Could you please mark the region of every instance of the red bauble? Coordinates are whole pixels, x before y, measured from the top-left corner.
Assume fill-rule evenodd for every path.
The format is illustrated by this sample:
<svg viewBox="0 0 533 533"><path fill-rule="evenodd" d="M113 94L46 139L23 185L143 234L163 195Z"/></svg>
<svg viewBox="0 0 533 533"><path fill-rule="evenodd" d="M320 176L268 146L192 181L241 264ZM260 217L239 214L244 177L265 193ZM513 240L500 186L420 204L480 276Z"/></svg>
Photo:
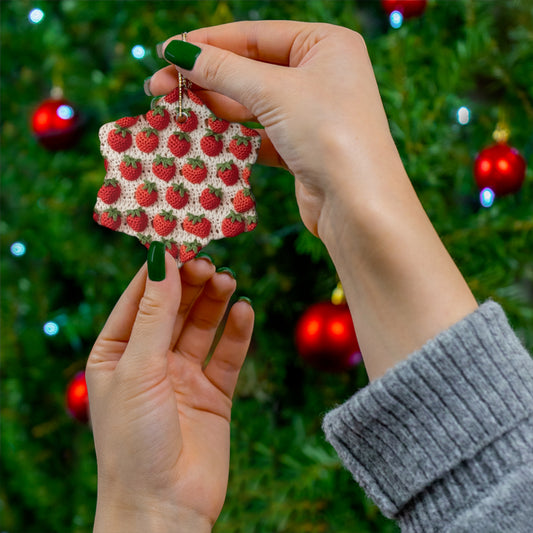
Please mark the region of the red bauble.
<svg viewBox="0 0 533 533"><path fill-rule="evenodd" d="M57 150L69 148L77 142L80 132L80 119L79 115L72 105L66 100L61 98L59 99L48 99L41 103L32 115L32 131L40 143L49 150Z"/></svg>
<svg viewBox="0 0 533 533"><path fill-rule="evenodd" d="M67 386L66 395L66 404L67 410L71 416L80 421L86 423L89 419L89 404L87 388L85 377L85 372L83 371L77 373Z"/></svg>
<svg viewBox="0 0 533 533"><path fill-rule="evenodd" d="M382 7L388 15L395 11L399 11L405 19L420 16L424 13L427 4L427 0L382 0Z"/></svg>
<svg viewBox="0 0 533 533"><path fill-rule="evenodd" d="M490 188L496 196L501 196L517 192L520 188L525 178L526 165L526 161L517 150L504 142L500 142L481 150L477 156L474 165L474 174L475 180L480 190Z"/></svg>
<svg viewBox="0 0 533 533"><path fill-rule="evenodd" d="M299 355L310 365L320 370L335 372L347 370L361 361L361 355L350 312L347 304L335 305L327 301L314 304L302 315L297 324L295 334L296 345Z"/></svg>

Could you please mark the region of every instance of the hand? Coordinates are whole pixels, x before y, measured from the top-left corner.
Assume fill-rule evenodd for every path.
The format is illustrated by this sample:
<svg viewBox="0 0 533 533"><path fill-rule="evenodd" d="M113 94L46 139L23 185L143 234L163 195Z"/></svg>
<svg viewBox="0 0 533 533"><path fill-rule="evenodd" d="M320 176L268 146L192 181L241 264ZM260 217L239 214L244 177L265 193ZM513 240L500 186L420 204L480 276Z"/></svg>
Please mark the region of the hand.
<svg viewBox="0 0 533 533"><path fill-rule="evenodd" d="M200 88L199 94L218 116L234 121L257 120L265 127L259 161L271 165L280 165L289 169L296 179L296 194L303 222L311 232L322 237L319 222L326 199L345 194L350 185L357 186L357 194L363 198L363 184L372 184L369 157L387 172L392 168L402 168L400 159L393 143L364 41L358 33L337 26L286 21L236 22L235 23L192 31L187 34L187 41L201 46L202 50L191 72L180 69L186 77ZM166 94L177 86L177 69L171 65L159 71L151 78L150 87L152 94ZM342 163L346 151L353 155L347 170Z"/></svg>
<svg viewBox="0 0 533 533"><path fill-rule="evenodd" d="M219 514L225 498L228 476L231 399L250 340L253 324L253 311L248 303L240 301L231 307L223 333L209 362L205 364L218 327L222 320L229 300L236 287L234 278L226 273L217 273L209 260L197 259L189 262L179 271L172 257L166 253L166 278L158 282L147 279L146 265L140 270L120 299L97 340L88 360L86 374L98 466L98 500L94 531L209 531Z"/></svg>
<svg viewBox="0 0 533 533"><path fill-rule="evenodd" d="M191 31L186 39L201 48L191 71L171 65L155 73L149 84L152 94L164 94L177 86L177 69L199 89L201 96L215 113L229 120L257 120L265 127L260 162L285 166L294 174L296 194L302 220L310 231L321 238L332 258L344 288L369 377L378 377L438 333L473 311L478 306L466 283L442 244L417 198L393 141L364 41L359 34L342 27L287 21L256 21L235 23ZM177 36L165 42L163 48L167 58L170 41L181 38Z"/></svg>

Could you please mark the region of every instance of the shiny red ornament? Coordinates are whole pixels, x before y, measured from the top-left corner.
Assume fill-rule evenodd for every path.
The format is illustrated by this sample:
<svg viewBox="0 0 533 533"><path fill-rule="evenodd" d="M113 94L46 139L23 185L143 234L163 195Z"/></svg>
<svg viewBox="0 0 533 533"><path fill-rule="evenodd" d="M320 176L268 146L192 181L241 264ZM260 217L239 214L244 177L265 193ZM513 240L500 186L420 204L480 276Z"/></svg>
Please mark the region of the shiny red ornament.
<svg viewBox="0 0 533 533"><path fill-rule="evenodd" d="M44 100L33 113L31 123L33 133L40 143L49 150L58 150L70 148L78 141L81 129L80 116L70 102L62 98L58 99L51 99Z"/></svg>
<svg viewBox="0 0 533 533"><path fill-rule="evenodd" d="M476 183L480 190L490 188L496 196L501 196L517 192L520 189L525 178L526 166L526 161L518 151L504 142L499 142L480 151L475 160L474 165L474 175Z"/></svg>
<svg viewBox="0 0 533 533"><path fill-rule="evenodd" d="M405 19L421 16L424 12L427 4L427 0L382 0L382 6L388 16L395 11L399 11Z"/></svg>
<svg viewBox="0 0 533 533"><path fill-rule="evenodd" d="M361 361L361 354L349 309L346 304L335 305L328 301L313 304L301 317L296 325L295 338L296 346L299 354L309 365L321 370L331 372L339 372L347 370Z"/></svg>
<svg viewBox="0 0 533 533"><path fill-rule="evenodd" d="M85 377L85 372L82 371L77 373L67 386L66 395L66 405L68 413L74 418L84 423L87 423L89 419L89 403L87 387Z"/></svg>

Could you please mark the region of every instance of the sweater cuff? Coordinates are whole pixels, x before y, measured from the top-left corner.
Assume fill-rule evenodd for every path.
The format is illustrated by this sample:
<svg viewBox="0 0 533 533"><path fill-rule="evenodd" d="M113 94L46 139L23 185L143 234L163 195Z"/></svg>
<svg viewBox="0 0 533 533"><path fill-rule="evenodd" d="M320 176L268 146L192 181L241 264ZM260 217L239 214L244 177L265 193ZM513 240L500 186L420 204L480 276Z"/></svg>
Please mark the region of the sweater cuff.
<svg viewBox="0 0 533 533"><path fill-rule="evenodd" d="M516 428L533 413L533 361L513 332L501 307L493 302L487 302L471 314L427 343L423 347L356 394L345 403L326 415L323 425L327 440L333 445L347 469L386 516L396 518L423 498L425 506L440 511L439 506L455 504L451 500L465 498L460 492L461 484L453 470L473 479L464 480L482 487L484 474L494 476L494 454L499 455L502 477L520 461L519 455L521 432ZM510 449L504 449L511 434L513 443Z"/></svg>

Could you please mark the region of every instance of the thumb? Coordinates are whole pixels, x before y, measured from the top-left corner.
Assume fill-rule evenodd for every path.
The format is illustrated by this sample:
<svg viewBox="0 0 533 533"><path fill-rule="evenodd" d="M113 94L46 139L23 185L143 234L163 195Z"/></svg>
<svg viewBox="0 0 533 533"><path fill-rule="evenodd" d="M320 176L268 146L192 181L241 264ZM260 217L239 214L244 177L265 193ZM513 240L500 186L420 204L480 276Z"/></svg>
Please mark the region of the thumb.
<svg viewBox="0 0 533 533"><path fill-rule="evenodd" d="M147 364L151 366L160 362L166 363L166 356L169 349L175 322L181 299L181 287L178 268L175 260L170 254L166 253L164 244L157 242L153 242L148 253L148 274L143 295L139 303L138 310L131 332L130 338L122 359L144 366Z"/></svg>
<svg viewBox="0 0 533 533"><path fill-rule="evenodd" d="M164 44L163 55L166 60L176 65L178 71L193 83L201 87L224 95L238 102L244 106L256 116L260 116L260 110L256 109L258 103L264 101L277 76L284 68L277 65L269 64L244 57L227 50L203 43L199 45L184 41L174 39Z"/></svg>

